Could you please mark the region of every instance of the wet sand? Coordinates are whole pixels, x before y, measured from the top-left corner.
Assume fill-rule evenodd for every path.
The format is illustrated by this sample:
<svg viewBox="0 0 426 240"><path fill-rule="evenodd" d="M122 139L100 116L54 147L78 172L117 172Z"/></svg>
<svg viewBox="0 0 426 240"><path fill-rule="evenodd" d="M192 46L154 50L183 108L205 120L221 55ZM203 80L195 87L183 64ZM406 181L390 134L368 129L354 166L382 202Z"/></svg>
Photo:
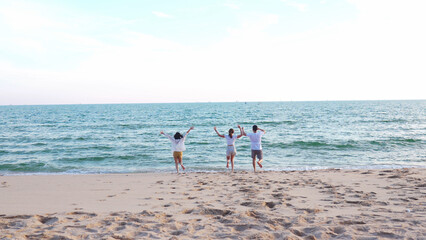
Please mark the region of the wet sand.
<svg viewBox="0 0 426 240"><path fill-rule="evenodd" d="M411 168L388 170L330 170L252 173L243 171L233 173L185 173L181 174L161 173L85 175L12 176L0 176L0 239L142 239L146 238L171 239L377 239L426 239L426 168Z"/></svg>

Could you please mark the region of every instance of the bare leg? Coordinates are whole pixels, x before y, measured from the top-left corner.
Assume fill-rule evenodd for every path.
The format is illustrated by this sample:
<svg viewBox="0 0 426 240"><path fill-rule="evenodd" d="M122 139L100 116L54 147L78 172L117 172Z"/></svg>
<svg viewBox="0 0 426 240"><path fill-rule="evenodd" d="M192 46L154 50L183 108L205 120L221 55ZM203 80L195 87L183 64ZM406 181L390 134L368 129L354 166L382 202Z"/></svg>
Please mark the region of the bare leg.
<svg viewBox="0 0 426 240"><path fill-rule="evenodd" d="M261 163L263 160L264 159L261 159L257 162L259 166L261 169L263 167Z"/></svg>
<svg viewBox="0 0 426 240"><path fill-rule="evenodd" d="M182 158L179 158L179 163L181 166L184 171L185 169L185 168L182 162Z"/></svg>
<svg viewBox="0 0 426 240"><path fill-rule="evenodd" d="M255 173L256 171L256 157L253 157L253 162L252 162L254 170Z"/></svg>
<svg viewBox="0 0 426 240"><path fill-rule="evenodd" d="M179 159L175 157L174 157L176 168L177 173L179 173L179 169L178 165Z"/></svg>
<svg viewBox="0 0 426 240"><path fill-rule="evenodd" d="M229 168L229 164L230 156L226 156L227 160L227 164L226 167Z"/></svg>
<svg viewBox="0 0 426 240"><path fill-rule="evenodd" d="M231 155L231 160L230 158L231 162L231 167L233 173L234 171L234 159L235 155Z"/></svg>

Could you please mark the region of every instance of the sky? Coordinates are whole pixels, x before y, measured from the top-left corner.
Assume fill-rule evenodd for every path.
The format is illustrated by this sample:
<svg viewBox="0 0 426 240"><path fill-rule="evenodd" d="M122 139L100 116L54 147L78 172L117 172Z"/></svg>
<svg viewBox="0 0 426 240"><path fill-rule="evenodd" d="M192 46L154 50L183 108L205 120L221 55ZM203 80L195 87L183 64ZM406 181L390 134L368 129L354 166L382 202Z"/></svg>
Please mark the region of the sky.
<svg viewBox="0 0 426 240"><path fill-rule="evenodd" d="M67 104L191 102L360 100L425 99L426 67L426 0L283 0L174 0L170 1L126 0L121 1L105 0L40 0L36 1L14 0L0 0L0 105Z"/></svg>

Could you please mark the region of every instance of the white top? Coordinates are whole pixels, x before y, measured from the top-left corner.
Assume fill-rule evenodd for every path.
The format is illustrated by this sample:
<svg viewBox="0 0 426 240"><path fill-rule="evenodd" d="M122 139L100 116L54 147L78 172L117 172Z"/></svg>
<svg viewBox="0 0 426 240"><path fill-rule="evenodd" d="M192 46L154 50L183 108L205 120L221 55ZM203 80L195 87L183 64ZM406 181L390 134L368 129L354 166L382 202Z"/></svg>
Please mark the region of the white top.
<svg viewBox="0 0 426 240"><path fill-rule="evenodd" d="M186 134L180 139L176 139L173 137L167 134L163 134L171 141L172 147L172 152L178 151L176 152L181 152L186 150L185 144L184 143L186 139L186 137L188 133L184 133Z"/></svg>
<svg viewBox="0 0 426 240"><path fill-rule="evenodd" d="M225 135L225 140L226 138L227 145L234 145L237 138L238 137L234 134L232 137L232 139L229 135Z"/></svg>
<svg viewBox="0 0 426 240"><path fill-rule="evenodd" d="M254 150L262 150L261 141L261 139L264 133L264 132L259 130L255 133L248 133L246 134L249 138L251 142L251 149Z"/></svg>

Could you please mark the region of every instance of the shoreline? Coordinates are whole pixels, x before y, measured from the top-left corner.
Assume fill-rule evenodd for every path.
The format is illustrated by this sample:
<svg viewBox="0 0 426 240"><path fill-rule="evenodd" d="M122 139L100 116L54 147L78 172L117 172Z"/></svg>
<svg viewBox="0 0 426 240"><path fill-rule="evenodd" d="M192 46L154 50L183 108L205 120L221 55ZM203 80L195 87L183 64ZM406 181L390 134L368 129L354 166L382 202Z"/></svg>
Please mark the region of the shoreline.
<svg viewBox="0 0 426 240"><path fill-rule="evenodd" d="M255 174L250 171L222 172L158 173L126 173L77 175L28 175L0 176L0 238L29 238L34 235L40 238L115 238L128 239L157 237L161 239L178 238L216 238L301 239L344 238L373 239L390 238L426 238L426 204L426 168L401 168L397 169L332 169L297 171L260 171Z"/></svg>
<svg viewBox="0 0 426 240"><path fill-rule="evenodd" d="M415 165L379 165L374 167L370 166L334 167L299 167L278 169L258 168L256 169L260 172L283 172L306 171L336 170L373 170L406 169L426 169L426 164L425 166ZM49 176L72 175L98 175L121 174L147 174L151 173L156 174L171 174L175 173L176 175L176 170L174 168L170 168L170 170L143 171L127 172L24 172L14 173L6 172L0 173L0 177L3 176ZM230 173L231 169L222 168L222 170L200 170L198 169L194 170L187 167L187 170L184 171L180 170L180 173L185 173L189 174L196 173ZM248 168L246 169L235 169L235 172L253 172L253 168Z"/></svg>

